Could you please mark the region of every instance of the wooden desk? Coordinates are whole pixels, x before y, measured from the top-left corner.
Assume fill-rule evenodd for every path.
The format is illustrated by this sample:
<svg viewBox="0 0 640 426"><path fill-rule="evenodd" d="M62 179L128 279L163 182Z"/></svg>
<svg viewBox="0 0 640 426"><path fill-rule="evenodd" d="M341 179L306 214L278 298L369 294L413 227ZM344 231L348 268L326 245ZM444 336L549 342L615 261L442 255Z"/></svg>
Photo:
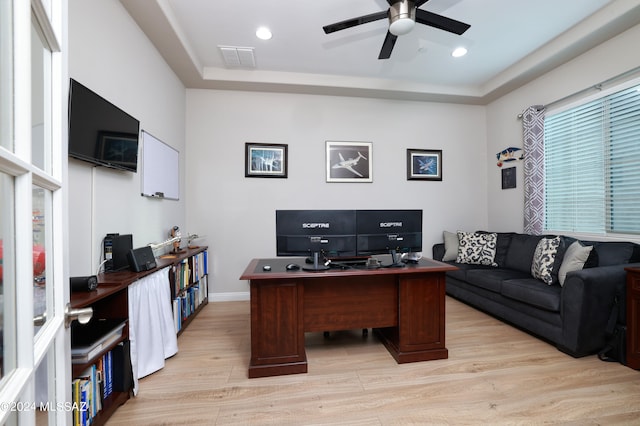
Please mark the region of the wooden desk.
<svg viewBox="0 0 640 426"><path fill-rule="evenodd" d="M403 363L448 358L448 352L445 346L445 272L457 269L451 265L423 258L419 264L398 268L330 270L317 272L297 271L285 271L286 264L294 262L304 267L304 259L278 258L274 259L253 259L239 279L250 281L251 314L251 357L248 374L251 378L308 372L303 333L365 328L372 328L398 363ZM262 271L265 265L270 265L271 271Z"/></svg>
<svg viewBox="0 0 640 426"><path fill-rule="evenodd" d="M633 369L640 370L640 268L625 268L627 272L626 295L626 322L627 328L626 345L626 351L627 365Z"/></svg>

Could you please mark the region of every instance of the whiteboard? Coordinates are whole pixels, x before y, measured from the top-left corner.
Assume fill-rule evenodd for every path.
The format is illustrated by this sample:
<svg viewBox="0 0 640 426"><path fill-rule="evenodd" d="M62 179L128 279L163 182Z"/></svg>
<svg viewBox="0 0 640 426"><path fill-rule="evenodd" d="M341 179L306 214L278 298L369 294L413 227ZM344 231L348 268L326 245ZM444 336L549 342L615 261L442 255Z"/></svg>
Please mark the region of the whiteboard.
<svg viewBox="0 0 640 426"><path fill-rule="evenodd" d="M142 165L142 196L146 196L166 199L179 200L179 152L170 146L156 138L146 131L142 131L143 146L142 153L143 160Z"/></svg>

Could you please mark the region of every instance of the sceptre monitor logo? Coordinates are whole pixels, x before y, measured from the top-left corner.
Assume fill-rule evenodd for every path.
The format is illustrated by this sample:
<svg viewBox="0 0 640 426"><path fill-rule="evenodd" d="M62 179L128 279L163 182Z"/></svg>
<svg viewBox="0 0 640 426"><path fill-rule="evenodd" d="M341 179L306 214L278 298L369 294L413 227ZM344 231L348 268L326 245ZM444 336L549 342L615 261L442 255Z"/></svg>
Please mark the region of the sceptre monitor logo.
<svg viewBox="0 0 640 426"><path fill-rule="evenodd" d="M399 221L400 222L382 222L379 224L380 228L403 227L403 222Z"/></svg>
<svg viewBox="0 0 640 426"><path fill-rule="evenodd" d="M303 229L328 229L330 228L330 224L328 223L303 223L302 226Z"/></svg>

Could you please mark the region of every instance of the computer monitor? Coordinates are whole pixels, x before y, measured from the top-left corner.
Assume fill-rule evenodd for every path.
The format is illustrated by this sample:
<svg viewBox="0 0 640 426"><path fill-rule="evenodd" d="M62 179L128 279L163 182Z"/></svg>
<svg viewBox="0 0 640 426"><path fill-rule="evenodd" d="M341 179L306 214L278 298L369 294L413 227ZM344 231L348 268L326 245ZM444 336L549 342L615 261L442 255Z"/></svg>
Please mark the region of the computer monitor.
<svg viewBox="0 0 640 426"><path fill-rule="evenodd" d="M422 210L356 210L357 234L357 256L369 256L377 254L391 254L392 260L391 266L405 266L400 260L399 253L422 252Z"/></svg>
<svg viewBox="0 0 640 426"><path fill-rule="evenodd" d="M352 257L356 255L356 210L276 210L276 239L278 256L310 256L314 259L312 266L304 266L304 270L321 270L328 269L321 258L338 257Z"/></svg>

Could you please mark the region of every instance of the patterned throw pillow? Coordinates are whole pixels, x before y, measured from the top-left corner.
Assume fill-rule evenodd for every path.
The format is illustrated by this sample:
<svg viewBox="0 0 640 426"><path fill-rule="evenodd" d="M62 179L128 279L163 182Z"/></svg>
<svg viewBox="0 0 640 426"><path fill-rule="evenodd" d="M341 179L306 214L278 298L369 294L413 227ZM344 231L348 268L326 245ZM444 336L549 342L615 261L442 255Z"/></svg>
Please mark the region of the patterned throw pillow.
<svg viewBox="0 0 640 426"><path fill-rule="evenodd" d="M456 263L477 264L484 265L497 266L494 262L496 251L497 233L471 233L459 231L457 233L459 242Z"/></svg>
<svg viewBox="0 0 640 426"><path fill-rule="evenodd" d="M555 260L561 240L559 236L552 238L542 238L538 243L533 258L531 269L531 273L533 277L541 280L550 286L553 282L553 277L552 273L554 266Z"/></svg>

